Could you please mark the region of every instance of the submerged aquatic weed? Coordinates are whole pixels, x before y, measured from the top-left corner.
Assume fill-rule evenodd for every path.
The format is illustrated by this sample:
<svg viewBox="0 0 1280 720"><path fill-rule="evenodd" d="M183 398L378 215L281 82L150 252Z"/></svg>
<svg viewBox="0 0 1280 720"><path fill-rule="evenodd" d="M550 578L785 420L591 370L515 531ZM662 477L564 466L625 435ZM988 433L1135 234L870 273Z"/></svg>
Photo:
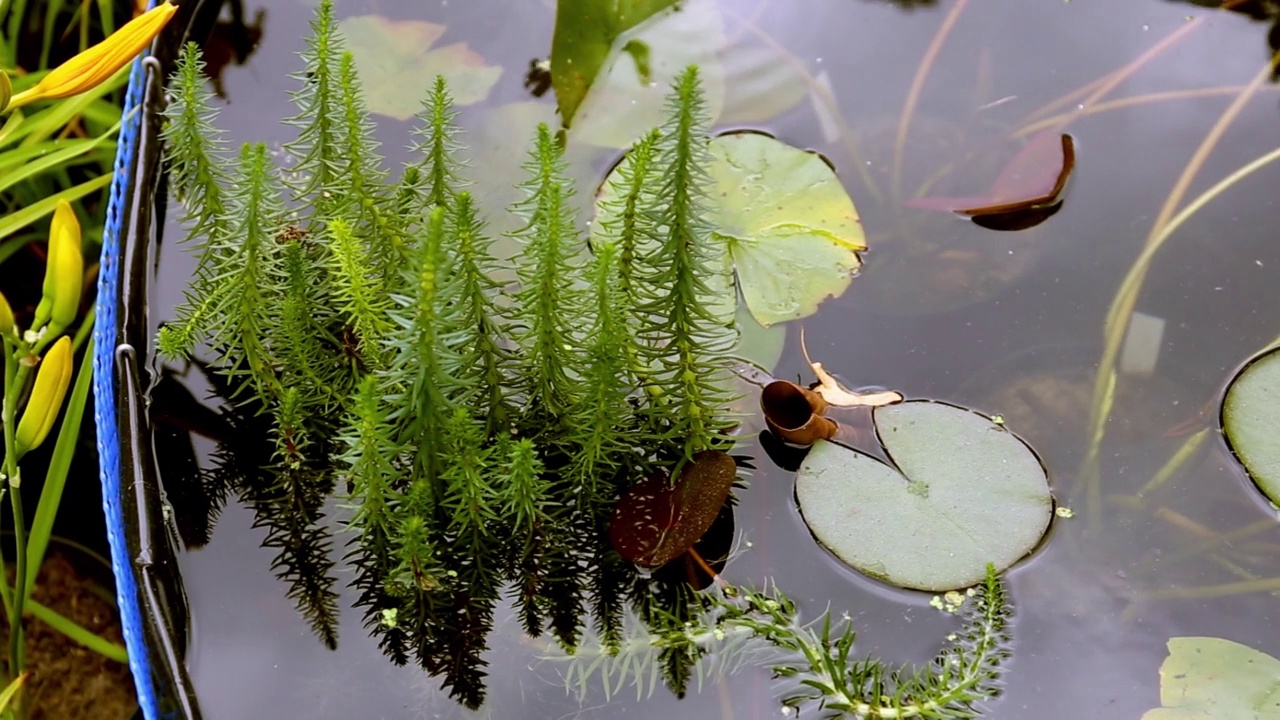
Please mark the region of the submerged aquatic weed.
<svg viewBox="0 0 1280 720"><path fill-rule="evenodd" d="M630 683L640 699L653 693L656 677L653 671L663 653L679 652L693 657L693 673L699 684L751 665L766 665L782 683L781 693L783 708L816 710L820 717L881 719L919 717L936 718L970 718L982 714L978 704L999 695L1002 664L1007 655L1010 610L1002 583L990 565L986 580L958 612L964 626L948 636L946 645L926 668L890 667L875 659L850 660L856 636L847 618L835 627L829 611L813 622L801 623L795 602L773 585L763 590L711 595L693 622L677 624L661 634L635 621L620 644L583 647L573 657L553 656L547 658L568 663L562 676L568 690L585 699L593 678L599 678L607 699Z"/></svg>

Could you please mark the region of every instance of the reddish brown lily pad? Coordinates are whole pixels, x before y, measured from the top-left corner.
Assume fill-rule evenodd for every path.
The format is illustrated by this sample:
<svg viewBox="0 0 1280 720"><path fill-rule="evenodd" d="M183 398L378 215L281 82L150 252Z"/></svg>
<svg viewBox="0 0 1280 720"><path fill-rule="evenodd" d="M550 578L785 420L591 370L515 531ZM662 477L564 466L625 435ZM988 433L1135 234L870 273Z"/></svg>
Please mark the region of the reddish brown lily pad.
<svg viewBox="0 0 1280 720"><path fill-rule="evenodd" d="M610 539L614 548L627 560L643 567L654 568L662 566L684 553L705 534L720 512L736 476L736 463L726 453L718 451L704 451L696 454L684 468L678 481L672 484L663 476L654 477L632 486L622 497L615 508L610 527Z"/></svg>

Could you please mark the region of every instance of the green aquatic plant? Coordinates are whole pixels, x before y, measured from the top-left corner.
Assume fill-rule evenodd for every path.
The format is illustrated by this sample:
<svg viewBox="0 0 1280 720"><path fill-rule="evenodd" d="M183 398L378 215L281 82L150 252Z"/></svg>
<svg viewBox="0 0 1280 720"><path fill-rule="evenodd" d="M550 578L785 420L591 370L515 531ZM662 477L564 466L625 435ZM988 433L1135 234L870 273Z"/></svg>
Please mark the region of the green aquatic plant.
<svg viewBox="0 0 1280 720"><path fill-rule="evenodd" d="M465 189L449 89L439 80L419 117L417 157L396 180L383 170L350 56L337 36L328 2L318 10L296 94L298 138L285 147L295 162L285 173L259 144L245 144L232 174L202 86L198 53L189 45L180 57L164 135L178 196L189 204L184 219L202 249L188 300L162 330L158 348L167 357L189 356L201 343L212 352L235 413L264 419L271 447L238 451L260 459L237 463L236 492L253 507L277 555L275 569L326 644L336 644L336 606L322 507L335 486L346 488L348 549L366 625L394 662L418 661L470 707L483 702L483 658L494 610L504 588L511 587L526 631L552 631L566 649L578 644L588 606L602 635L617 638L626 605L653 593L607 542L608 520L621 491L641 477L672 474L681 455L728 445L727 392L717 375L735 335L731 321L703 308L729 280L702 213L706 132L696 72L690 69L673 95L671 130L657 131L637 149L670 181L631 199L636 215L627 239L599 246L591 259L573 212L562 152L549 127L539 128L528 158L522 199L510 209L524 222L512 235L524 248L514 263L518 289L506 294L476 202ZM643 297L619 284L625 257L632 288L652 288ZM674 211L662 199L668 192L678 196Z"/></svg>
<svg viewBox="0 0 1280 720"><path fill-rule="evenodd" d="M566 665L562 676L568 689L585 699L594 678L599 678L607 698L631 683L640 698L654 692L654 669L666 654L686 657L698 684L753 664L767 666L784 683L781 693L783 707L802 711L815 706L821 717L887 718L968 718L982 715L980 704L999 695L1002 664L1008 653L1008 623L1011 613L1003 585L990 565L984 582L966 594L956 611L963 623L926 668L892 667L874 658L851 660L856 635L847 619L834 625L829 610L813 622L801 622L796 603L773 585L762 591L740 591L730 586L706 596L692 622L672 623L664 632L654 632L652 625L634 623L621 643L585 646L572 656L550 656Z"/></svg>
<svg viewBox="0 0 1280 720"><path fill-rule="evenodd" d="M615 188L619 212L585 238L575 217L563 149L546 124L535 132L512 213L518 219L514 290L503 284L479 206L467 189L449 90L440 79L418 117L416 156L396 178L382 167L350 54L343 52L328 0L321 3L303 59L291 168L277 167L262 144L245 144L233 178L214 128L194 45L180 57L164 138L188 229L202 245L189 299L162 331L158 349L171 358L208 348L236 428L264 428L265 442L223 449L222 478L251 506L277 555L273 568L325 644L336 645L336 601L324 502L337 493L357 600L367 629L394 663L414 662L438 677L452 696L473 709L484 702L485 660L496 607L508 593L528 634L550 633L565 652L576 651L589 624L608 654L625 649L624 618L631 612L653 636L676 638L711 616L717 625L809 657L808 672L777 663L781 673L825 672L825 705L865 695L872 670L894 706L938 714L951 702L971 702L985 676L945 696L961 672L948 666L910 678L867 663L845 667L850 631L834 639L796 624L794 606L779 593L714 596L659 571L645 576L620 554L609 523L623 494L645 482L671 491L706 457L716 458L721 502L735 479L729 370L736 334L727 248L708 220L708 127L697 68L685 70L671 92L667 123L635 143ZM684 693L705 654L700 643L671 640L655 646L659 672L676 694ZM733 506L703 508L707 523Z"/></svg>

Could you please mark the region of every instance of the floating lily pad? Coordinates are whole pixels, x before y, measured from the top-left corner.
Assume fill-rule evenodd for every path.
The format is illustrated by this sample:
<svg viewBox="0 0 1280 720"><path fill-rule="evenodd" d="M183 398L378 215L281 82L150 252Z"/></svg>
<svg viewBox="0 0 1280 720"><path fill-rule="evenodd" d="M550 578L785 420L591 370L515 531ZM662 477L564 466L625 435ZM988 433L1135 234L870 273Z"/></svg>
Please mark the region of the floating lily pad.
<svg viewBox="0 0 1280 720"><path fill-rule="evenodd" d="M674 483L661 475L631 486L618 502L610 523L610 539L613 546L624 558L640 566L652 568L660 567L684 553L700 539L719 515L736 477L736 463L727 454L717 451L703 451L695 455L692 461L686 464L679 479Z"/></svg>
<svg viewBox="0 0 1280 720"><path fill-rule="evenodd" d="M1142 720L1188 720L1206 718L1214 720L1274 720L1280 717L1280 660L1247 646L1221 638L1203 637L1175 637L1168 641L1169 654L1160 669L1162 707L1150 710L1142 716Z"/></svg>
<svg viewBox="0 0 1280 720"><path fill-rule="evenodd" d="M829 166L818 155L795 148L772 138L754 133L738 133L720 136L711 142L711 217L717 235L727 240L743 297L753 316L764 326L813 315L823 300L844 293L861 263L858 252L866 248L864 234L854 204Z"/></svg>
<svg viewBox="0 0 1280 720"><path fill-rule="evenodd" d="M988 562L1000 573L1035 548L1049 526L1053 503L1044 469L1035 453L1023 441L987 417L969 410L931 401L912 401L875 408L873 415L878 438L896 468L860 452L826 441L817 441L797 472L796 493L802 515L817 539L843 561L863 573L903 587L939 592L971 586L983 580Z"/></svg>
<svg viewBox="0 0 1280 720"><path fill-rule="evenodd" d="M447 32L444 25L412 20L392 20L376 15L350 16L339 21L339 26L355 59L356 67L370 111L402 120L409 119L422 108L421 99L428 97L436 76L444 75L455 104L468 105L482 101L500 77L502 70L500 66L489 65L465 43L453 43L436 49L431 47Z"/></svg>
<svg viewBox="0 0 1280 720"><path fill-rule="evenodd" d="M1280 503L1280 384L1280 349L1272 350L1250 362L1230 384L1222 408L1222 422L1224 431L1236 456L1262 491L1274 502Z"/></svg>

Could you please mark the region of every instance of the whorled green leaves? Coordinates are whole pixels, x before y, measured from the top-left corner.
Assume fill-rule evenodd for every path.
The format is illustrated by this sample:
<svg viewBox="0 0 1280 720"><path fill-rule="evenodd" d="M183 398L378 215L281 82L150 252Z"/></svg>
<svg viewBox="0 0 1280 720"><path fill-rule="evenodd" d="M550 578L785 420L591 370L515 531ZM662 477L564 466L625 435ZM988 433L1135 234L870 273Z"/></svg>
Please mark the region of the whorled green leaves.
<svg viewBox="0 0 1280 720"><path fill-rule="evenodd" d="M982 580L988 562L1001 572L1035 548L1051 522L1053 503L1044 469L1035 453L1018 437L983 415L959 407L928 401L913 401L876 408L873 415L878 437L896 468L866 454L826 441L817 441L798 470L795 493L804 519L819 541L846 563L868 575L903 587L933 591L951 590L972 585Z"/></svg>

